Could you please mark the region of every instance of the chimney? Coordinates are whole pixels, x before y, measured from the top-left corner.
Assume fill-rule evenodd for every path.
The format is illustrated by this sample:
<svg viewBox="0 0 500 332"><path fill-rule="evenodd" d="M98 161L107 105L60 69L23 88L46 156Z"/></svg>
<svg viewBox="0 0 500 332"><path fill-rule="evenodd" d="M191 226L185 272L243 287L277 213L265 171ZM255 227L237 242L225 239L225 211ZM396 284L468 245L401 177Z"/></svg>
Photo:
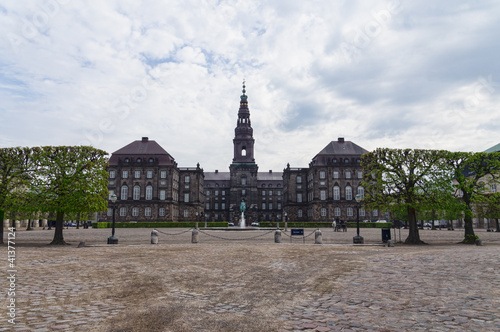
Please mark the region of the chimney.
<svg viewBox="0 0 500 332"><path fill-rule="evenodd" d="M269 170L269 173L272 173L272 170Z"/></svg>
<svg viewBox="0 0 500 332"><path fill-rule="evenodd" d="M215 170L215 173L218 174L218 170Z"/></svg>
<svg viewBox="0 0 500 332"><path fill-rule="evenodd" d="M339 143L344 143L344 137L339 137L338 140Z"/></svg>
<svg viewBox="0 0 500 332"><path fill-rule="evenodd" d="M142 137L142 142L148 142L148 137Z"/></svg>

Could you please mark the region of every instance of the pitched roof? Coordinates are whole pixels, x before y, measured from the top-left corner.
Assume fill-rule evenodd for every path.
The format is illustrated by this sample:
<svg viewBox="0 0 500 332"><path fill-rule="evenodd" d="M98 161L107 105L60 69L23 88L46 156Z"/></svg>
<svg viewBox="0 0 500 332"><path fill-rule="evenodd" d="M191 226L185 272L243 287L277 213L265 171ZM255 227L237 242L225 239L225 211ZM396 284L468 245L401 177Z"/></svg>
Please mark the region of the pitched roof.
<svg viewBox="0 0 500 332"><path fill-rule="evenodd" d="M489 153L494 152L499 152L500 150L500 143L484 151L485 152Z"/></svg>
<svg viewBox="0 0 500 332"><path fill-rule="evenodd" d="M271 172L258 172L257 175L257 180L260 181L283 181L283 172L275 172L269 171Z"/></svg>
<svg viewBox="0 0 500 332"><path fill-rule="evenodd" d="M229 181L230 179L230 172L220 172L216 171L214 172L204 172L205 178L204 176L204 181Z"/></svg>
<svg viewBox="0 0 500 332"><path fill-rule="evenodd" d="M117 165L119 160L128 157L135 158L141 156L148 156L153 157L157 159L160 165L172 165L175 163L175 159L155 141L147 139L149 137L143 137L142 140L138 140L131 143L112 153L110 160L110 165Z"/></svg>
<svg viewBox="0 0 500 332"><path fill-rule="evenodd" d="M326 147L317 154L317 155L360 155L368 152L368 151L354 143L350 141L346 141L342 138L340 138L336 141L331 141Z"/></svg>

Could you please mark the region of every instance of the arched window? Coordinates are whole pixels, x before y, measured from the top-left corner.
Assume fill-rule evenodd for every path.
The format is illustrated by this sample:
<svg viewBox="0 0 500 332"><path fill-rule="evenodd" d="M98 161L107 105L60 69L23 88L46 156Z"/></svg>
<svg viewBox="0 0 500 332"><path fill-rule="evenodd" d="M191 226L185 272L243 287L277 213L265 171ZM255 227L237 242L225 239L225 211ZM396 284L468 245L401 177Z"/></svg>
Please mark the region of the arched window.
<svg viewBox="0 0 500 332"><path fill-rule="evenodd" d="M243 148L242 146L241 155L242 156L246 156L247 153L245 145Z"/></svg>
<svg viewBox="0 0 500 332"><path fill-rule="evenodd" d="M133 191L133 199L135 200L139 200L140 198L140 187L139 185L135 185Z"/></svg>
<svg viewBox="0 0 500 332"><path fill-rule="evenodd" d="M151 185L148 185L146 188L146 200L152 200L152 195L153 189Z"/></svg>
<svg viewBox="0 0 500 332"><path fill-rule="evenodd" d="M128 186L124 185L121 188L121 195L120 199L122 200L126 200L128 197Z"/></svg>
<svg viewBox="0 0 500 332"><path fill-rule="evenodd" d="M360 195L361 198L364 198L364 188L360 186L359 188L358 186L357 194Z"/></svg>
<svg viewBox="0 0 500 332"><path fill-rule="evenodd" d="M348 186L345 188L346 200L352 200L352 187Z"/></svg>
<svg viewBox="0 0 500 332"><path fill-rule="evenodd" d="M333 196L334 200L340 200L340 187L338 186L334 186L333 191Z"/></svg>

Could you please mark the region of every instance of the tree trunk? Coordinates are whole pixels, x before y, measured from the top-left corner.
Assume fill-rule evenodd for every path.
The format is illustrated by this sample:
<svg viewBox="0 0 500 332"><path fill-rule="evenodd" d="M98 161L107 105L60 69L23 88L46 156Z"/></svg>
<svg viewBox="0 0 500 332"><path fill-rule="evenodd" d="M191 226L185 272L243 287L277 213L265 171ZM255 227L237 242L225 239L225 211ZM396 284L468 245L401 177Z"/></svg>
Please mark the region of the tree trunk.
<svg viewBox="0 0 500 332"><path fill-rule="evenodd" d="M416 213L414 208L408 207L407 210L408 214L409 232L407 239L405 241L406 244L424 244L424 242L420 240L418 226L417 227Z"/></svg>
<svg viewBox="0 0 500 332"><path fill-rule="evenodd" d="M464 219L464 228L465 232L464 236L466 239L467 235L475 236L474 230L473 227L473 221L471 216L466 216Z"/></svg>
<svg viewBox="0 0 500 332"><path fill-rule="evenodd" d="M500 232L500 225L498 217L496 220L496 232Z"/></svg>
<svg viewBox="0 0 500 332"><path fill-rule="evenodd" d="M0 220L1 224L0 231L0 244L4 244L4 239L3 241L4 235L4 211L2 210L0 210ZM498 223L498 218L497 220L497 225Z"/></svg>
<svg viewBox="0 0 500 332"><path fill-rule="evenodd" d="M63 236L63 224L64 212L58 210L57 214L55 231L53 241L49 244L52 245L63 245L68 244L64 241Z"/></svg>

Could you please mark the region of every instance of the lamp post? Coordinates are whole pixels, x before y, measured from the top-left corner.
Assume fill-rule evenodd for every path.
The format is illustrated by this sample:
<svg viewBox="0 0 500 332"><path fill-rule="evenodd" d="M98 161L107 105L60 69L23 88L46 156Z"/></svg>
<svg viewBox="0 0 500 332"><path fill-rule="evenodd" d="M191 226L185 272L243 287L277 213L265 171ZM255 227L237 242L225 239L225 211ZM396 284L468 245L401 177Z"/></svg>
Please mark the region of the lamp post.
<svg viewBox="0 0 500 332"><path fill-rule="evenodd" d="M286 211L284 214L284 219L285 233L287 230L287 226L288 216Z"/></svg>
<svg viewBox="0 0 500 332"><path fill-rule="evenodd" d="M112 210L113 208L112 215L112 236L110 237L108 237L108 244L118 244L118 239L115 235L115 203L117 199L117 197L115 194L111 194L109 198L112 204Z"/></svg>
<svg viewBox="0 0 500 332"><path fill-rule="evenodd" d="M364 242L364 241L363 237L360 236L359 221L359 217L360 203L362 199L362 196L359 194L358 193L355 197L355 199L357 203L357 235L353 237L353 243L356 244L363 244Z"/></svg>
<svg viewBox="0 0 500 332"><path fill-rule="evenodd" d="M195 213L196 217L195 224L195 229L198 229L198 212Z"/></svg>

